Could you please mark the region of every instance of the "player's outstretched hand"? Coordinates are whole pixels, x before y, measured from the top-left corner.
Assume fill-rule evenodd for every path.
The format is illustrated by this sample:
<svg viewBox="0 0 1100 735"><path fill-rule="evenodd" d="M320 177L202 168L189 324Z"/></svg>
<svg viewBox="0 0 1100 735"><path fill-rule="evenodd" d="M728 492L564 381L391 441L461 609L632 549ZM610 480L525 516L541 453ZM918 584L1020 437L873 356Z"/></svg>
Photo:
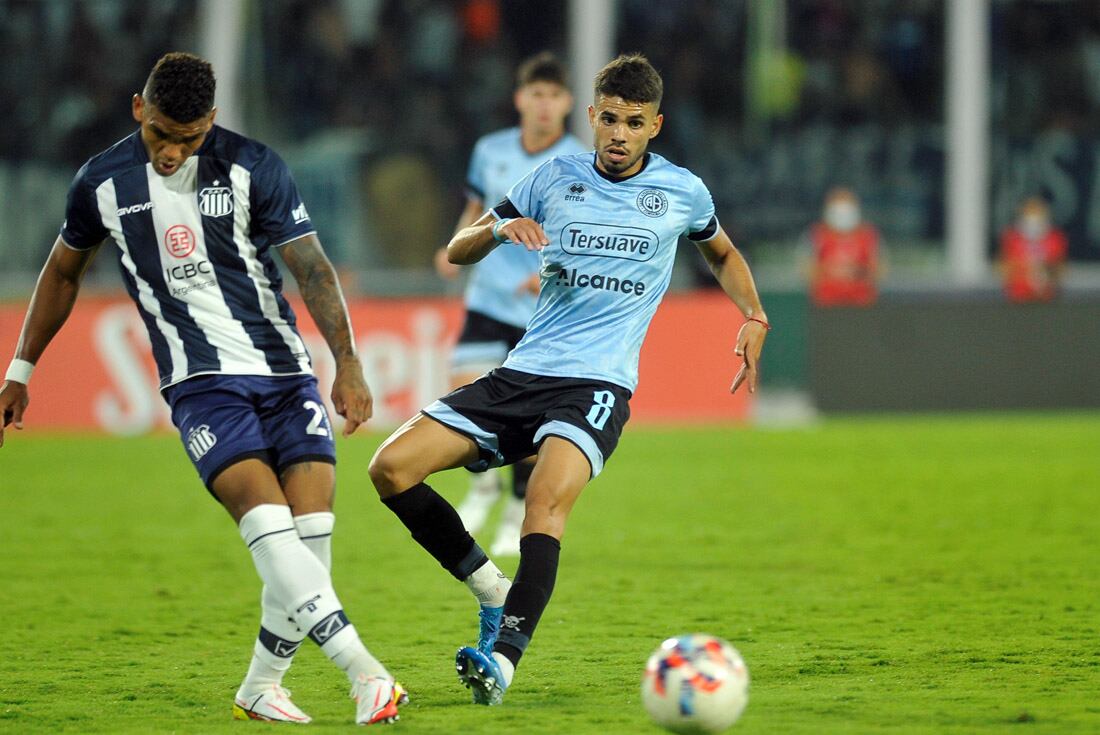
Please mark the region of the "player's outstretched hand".
<svg viewBox="0 0 1100 735"><path fill-rule="evenodd" d="M0 448L4 442L4 429L10 424L19 430L23 430L23 415L29 402L29 396L26 384L14 381L4 381L0 389L0 413L3 417L3 421L0 427Z"/></svg>
<svg viewBox="0 0 1100 735"><path fill-rule="evenodd" d="M461 266L450 262L447 255L447 247L439 249L435 254L434 259L434 266L437 273L440 277L450 281L457 278L461 270Z"/></svg>
<svg viewBox="0 0 1100 735"><path fill-rule="evenodd" d="M742 383L747 381L749 393L755 393L758 386L759 374L758 367L759 359L767 334L767 328L758 321L746 321L739 331L735 350L735 354L744 360L730 388L730 393L735 393Z"/></svg>
<svg viewBox="0 0 1100 735"><path fill-rule="evenodd" d="M373 398L364 378L359 360L352 360L337 367L331 394L333 405L337 413L346 420L342 435L349 436L356 431L358 427L372 416Z"/></svg>
<svg viewBox="0 0 1100 735"><path fill-rule="evenodd" d="M549 244L548 238L540 225L532 219L524 217L511 220L500 228L500 234L506 237L508 241L518 245L523 245L528 250L540 250Z"/></svg>

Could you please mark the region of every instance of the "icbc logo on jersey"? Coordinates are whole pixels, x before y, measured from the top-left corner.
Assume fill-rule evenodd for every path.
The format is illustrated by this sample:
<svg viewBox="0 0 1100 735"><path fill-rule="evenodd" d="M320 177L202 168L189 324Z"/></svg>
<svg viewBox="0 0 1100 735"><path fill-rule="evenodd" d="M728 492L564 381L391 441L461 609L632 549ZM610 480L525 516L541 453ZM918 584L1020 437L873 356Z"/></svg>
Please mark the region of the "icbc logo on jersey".
<svg viewBox="0 0 1100 735"><path fill-rule="evenodd" d="M175 225L166 230L164 243L167 251L173 256L177 258L183 258L188 256L194 251L196 243L194 235L190 228L184 225Z"/></svg>

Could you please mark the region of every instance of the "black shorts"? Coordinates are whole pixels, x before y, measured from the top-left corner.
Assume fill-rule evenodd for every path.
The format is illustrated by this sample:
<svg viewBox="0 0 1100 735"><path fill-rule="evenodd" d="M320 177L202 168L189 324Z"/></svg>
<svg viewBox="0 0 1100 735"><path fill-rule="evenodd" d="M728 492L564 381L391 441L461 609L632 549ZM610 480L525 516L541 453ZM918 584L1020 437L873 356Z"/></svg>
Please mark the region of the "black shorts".
<svg viewBox="0 0 1100 735"><path fill-rule="evenodd" d="M467 311L464 325L451 356L451 372L485 372L503 364L508 354L524 336L526 329L502 322L477 311Z"/></svg>
<svg viewBox="0 0 1100 735"><path fill-rule="evenodd" d="M630 414L629 403L631 392L620 386L599 380L542 376L505 368L498 368L468 385L454 391L423 409L423 414L473 439L480 449L480 460L467 468L476 472L512 463L534 454L546 436L558 436L576 445L589 460L592 478L596 477L614 450Z"/></svg>

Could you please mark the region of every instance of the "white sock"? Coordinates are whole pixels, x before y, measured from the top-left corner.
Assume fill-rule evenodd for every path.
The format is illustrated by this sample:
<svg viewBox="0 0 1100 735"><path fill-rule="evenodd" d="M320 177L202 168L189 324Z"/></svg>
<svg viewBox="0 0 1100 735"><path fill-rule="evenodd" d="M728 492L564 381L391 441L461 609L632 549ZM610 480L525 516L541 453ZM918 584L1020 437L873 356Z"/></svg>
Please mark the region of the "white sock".
<svg viewBox="0 0 1100 735"><path fill-rule="evenodd" d="M354 627L348 620L332 587L328 570L300 538L288 507L265 503L254 508L242 517L239 532L252 553L256 568L275 604L286 611L297 627L317 643L324 654L344 670L353 683L361 671L371 675L384 675L385 669L364 647Z"/></svg>
<svg viewBox="0 0 1100 735"><path fill-rule="evenodd" d="M481 605L487 607L502 607L512 584L490 559L463 581L473 593Z"/></svg>
<svg viewBox="0 0 1100 735"><path fill-rule="evenodd" d="M245 679L240 688L239 694L245 697L281 684L282 678L291 665L295 651L305 637L305 632L298 627L275 598L268 586L264 585L261 597L261 632L254 645L253 655ZM327 569L331 570L331 538L334 525L334 514L330 512L318 512L299 516L293 519L299 538Z"/></svg>
<svg viewBox="0 0 1100 735"><path fill-rule="evenodd" d="M332 535L336 518L330 511L299 515L294 518L299 537L330 572L332 565ZM358 639L334 657L333 661L345 671L354 683L360 670L370 676L390 677L388 671L365 647Z"/></svg>
<svg viewBox="0 0 1100 735"><path fill-rule="evenodd" d="M331 553L332 543L332 537L335 521L335 515L331 512L317 512L294 517L294 521L298 535L309 549L330 572L332 567Z"/></svg>
<svg viewBox="0 0 1100 735"><path fill-rule="evenodd" d="M493 652L492 657L500 667L504 681L506 687L510 685L514 676L515 667L509 659L502 654L497 652Z"/></svg>

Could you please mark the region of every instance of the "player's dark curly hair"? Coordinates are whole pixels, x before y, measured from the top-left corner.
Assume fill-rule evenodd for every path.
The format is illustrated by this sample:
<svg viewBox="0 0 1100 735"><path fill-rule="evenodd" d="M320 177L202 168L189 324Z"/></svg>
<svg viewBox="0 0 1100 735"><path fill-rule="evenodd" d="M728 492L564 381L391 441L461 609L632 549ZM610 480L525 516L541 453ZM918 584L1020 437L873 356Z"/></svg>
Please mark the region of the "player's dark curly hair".
<svg viewBox="0 0 1100 735"><path fill-rule="evenodd" d="M620 55L597 73L594 86L595 96L619 97L628 102L643 103L653 103L659 107L663 94L663 84L661 76L645 56L639 53Z"/></svg>
<svg viewBox="0 0 1100 735"><path fill-rule="evenodd" d="M165 116L178 123L190 123L210 113L214 105L216 83L212 67L209 62L193 54L177 52L164 55L158 60L148 78L143 93L145 100L153 105Z"/></svg>
<svg viewBox="0 0 1100 735"><path fill-rule="evenodd" d="M555 55L549 52L542 52L527 59L518 67L516 75L516 85L517 89L526 85L542 81L552 83L567 87L567 73L564 65Z"/></svg>

